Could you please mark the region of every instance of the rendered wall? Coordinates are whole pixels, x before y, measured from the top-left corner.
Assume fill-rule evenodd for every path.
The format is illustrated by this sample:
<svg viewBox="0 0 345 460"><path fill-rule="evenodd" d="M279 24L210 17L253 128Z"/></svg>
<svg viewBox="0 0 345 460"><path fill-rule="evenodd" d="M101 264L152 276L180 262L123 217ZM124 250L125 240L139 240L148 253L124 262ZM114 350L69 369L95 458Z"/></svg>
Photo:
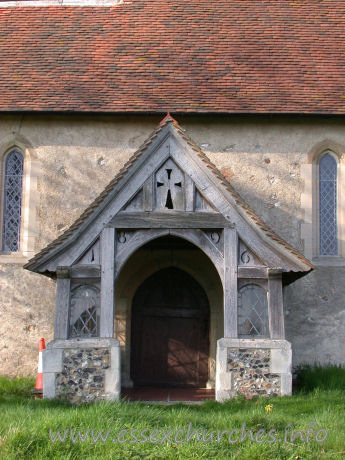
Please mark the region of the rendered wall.
<svg viewBox="0 0 345 460"><path fill-rule="evenodd" d="M0 116L0 154L4 154L10 145L17 143L28 145L27 156L36 165L37 183L27 184L34 189L27 210L31 216L32 246L27 255L31 255L43 247L69 226L106 185L158 124L162 116L43 115L11 115ZM345 144L345 131L343 119L326 117L234 117L180 116L178 121L229 179L237 190L257 213L280 235L299 250L305 251L306 242L301 232L301 226L304 222L305 184L304 165L310 164L310 153L316 146L329 140L341 146ZM286 339L292 342L293 364L306 361L345 362L345 351L343 345L345 312L343 304L345 259L339 258L337 267L332 261L318 266L317 270L285 289ZM43 335L48 342L53 337L53 315L55 299L55 283L51 279L21 270L24 259L0 255L0 311L2 319L0 326L0 374L14 375L36 373L38 340Z"/></svg>

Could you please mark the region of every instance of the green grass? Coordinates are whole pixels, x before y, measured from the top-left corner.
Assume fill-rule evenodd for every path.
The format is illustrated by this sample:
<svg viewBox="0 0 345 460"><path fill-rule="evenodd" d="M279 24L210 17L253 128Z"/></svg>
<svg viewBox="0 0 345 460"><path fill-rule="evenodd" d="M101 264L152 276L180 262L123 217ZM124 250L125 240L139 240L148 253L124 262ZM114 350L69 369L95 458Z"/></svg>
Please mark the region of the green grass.
<svg viewBox="0 0 345 460"><path fill-rule="evenodd" d="M334 366L326 369L316 366L300 369L298 374L300 389L291 397L247 400L240 398L221 404L210 401L201 406L185 406L181 404L170 406L152 405L122 401L118 403L103 402L86 405L74 406L65 403L35 399L29 394L34 382L31 378L13 379L0 378L0 459L7 459L162 459L261 459L339 459L345 457L345 434L344 427L345 405L344 386L345 370ZM298 438L291 442L291 428L286 443L280 442L259 444L248 440L229 444L226 434L220 442L198 442L194 440L187 443L166 442L160 443L113 443L110 439L117 436L121 430L161 430L173 430L173 438L178 429L185 429L184 438L189 423L201 433L214 431L217 439L217 431L240 429L245 421L247 430L252 430L254 437L261 428L266 433L274 428L277 432L275 437L283 439L288 422L295 431L300 430L304 435L311 421L317 422L317 430L321 428L328 430L328 438L319 444L312 435L309 443L303 442ZM54 444L49 438L49 428L54 432L71 428L83 433L92 428L97 432L110 430L109 441L93 443L90 436L84 444L79 440L73 443L69 437L64 443L58 440ZM264 409L269 404L273 404L271 414ZM327 386L327 372L330 389Z"/></svg>
<svg viewBox="0 0 345 460"><path fill-rule="evenodd" d="M11 379L9 378L0 376L0 395L2 396L7 395L30 396L31 392L35 385L35 381L33 377L23 377Z"/></svg>
<svg viewBox="0 0 345 460"><path fill-rule="evenodd" d="M328 390L332 389L345 390L345 371L344 367L335 365L323 366L316 364L312 365L303 365L298 367L296 371L297 375L296 387L301 391L305 391L308 392L317 389Z"/></svg>

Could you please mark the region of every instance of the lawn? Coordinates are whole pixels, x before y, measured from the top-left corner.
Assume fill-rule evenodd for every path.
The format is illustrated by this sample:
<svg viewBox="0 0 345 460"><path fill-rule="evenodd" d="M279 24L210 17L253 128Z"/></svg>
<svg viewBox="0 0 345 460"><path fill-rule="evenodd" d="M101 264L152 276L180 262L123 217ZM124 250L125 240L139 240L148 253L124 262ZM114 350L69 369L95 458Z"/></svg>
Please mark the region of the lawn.
<svg viewBox="0 0 345 460"><path fill-rule="evenodd" d="M316 367L300 370L298 382L299 388L292 397L247 400L239 398L220 405L212 400L200 406L187 406L180 404L166 406L122 401L118 403L103 402L86 405L73 406L63 402L34 399L30 392L34 381L29 378L13 379L0 378L0 459L21 459L25 458L42 459L205 459L215 458L220 459L330 459L345 458L345 370L334 366L326 369ZM104 437L109 432L107 441L92 441L91 428L95 437L101 429ZM84 443L79 439L72 440L70 428L74 437L79 430L82 435L89 433ZM62 435L67 432L65 442L58 439L52 442L58 429ZM194 430L198 430L200 441L196 440L196 435L192 436ZM303 433L303 441L298 434L294 440L297 430ZM306 439L308 426L313 430ZM315 431L319 442L315 441ZM247 432L246 440L241 440ZM148 441L150 434L153 442ZM186 436L191 438L187 443Z"/></svg>

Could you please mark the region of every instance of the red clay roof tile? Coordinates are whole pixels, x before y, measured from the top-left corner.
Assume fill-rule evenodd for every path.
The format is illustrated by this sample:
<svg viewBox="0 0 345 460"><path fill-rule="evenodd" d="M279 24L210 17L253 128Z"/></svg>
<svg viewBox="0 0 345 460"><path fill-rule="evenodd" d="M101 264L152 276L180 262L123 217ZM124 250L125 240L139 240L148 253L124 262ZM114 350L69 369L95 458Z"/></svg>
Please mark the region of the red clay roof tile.
<svg viewBox="0 0 345 460"><path fill-rule="evenodd" d="M115 7L22 7L0 8L0 111L26 110L43 111L148 112L298 113L345 114L345 2L341 0L300 0L291 2L286 0L187 0L134 0Z"/></svg>

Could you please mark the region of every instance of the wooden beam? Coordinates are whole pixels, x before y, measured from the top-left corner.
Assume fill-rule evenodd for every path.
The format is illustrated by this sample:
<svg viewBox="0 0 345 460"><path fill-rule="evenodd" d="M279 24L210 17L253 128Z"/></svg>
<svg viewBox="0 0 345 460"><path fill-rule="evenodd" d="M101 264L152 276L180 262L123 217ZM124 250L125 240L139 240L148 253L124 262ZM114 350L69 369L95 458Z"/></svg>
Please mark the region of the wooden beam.
<svg viewBox="0 0 345 460"><path fill-rule="evenodd" d="M195 205L195 188L194 183L190 177L186 174L185 175L185 210L188 212L194 211Z"/></svg>
<svg viewBox="0 0 345 460"><path fill-rule="evenodd" d="M146 181L143 187L143 207L144 211L152 211L153 207L153 175L151 175Z"/></svg>
<svg viewBox="0 0 345 460"><path fill-rule="evenodd" d="M101 233L100 242L101 268L101 303L100 326L100 337L108 337L113 338L114 332L114 285L115 281L114 277L115 263L115 232L114 228L104 228Z"/></svg>
<svg viewBox="0 0 345 460"><path fill-rule="evenodd" d="M237 283L238 285L237 272L238 267L237 265L238 257L237 253L238 249L238 237L236 229L226 228L224 230L224 311L224 337L233 338L237 338L237 302L238 290Z"/></svg>
<svg viewBox="0 0 345 460"><path fill-rule="evenodd" d="M265 267L254 267L238 266L238 278L246 278L267 279L268 277L268 269Z"/></svg>
<svg viewBox="0 0 345 460"><path fill-rule="evenodd" d="M108 227L119 228L204 228L229 228L233 225L220 214L203 212L192 212L168 211L166 212L145 212L141 213L127 212L122 212L116 215L110 222Z"/></svg>
<svg viewBox="0 0 345 460"><path fill-rule="evenodd" d="M69 277L69 267L58 267L56 271L57 275L56 300L55 314L54 325L54 339L67 339L69 334L69 322L70 300L70 287L71 281Z"/></svg>
<svg viewBox="0 0 345 460"><path fill-rule="evenodd" d="M76 265L72 266L70 270L70 274L71 278L75 279L76 278L100 278L101 276L101 272L100 265L94 264L79 264L81 265Z"/></svg>
<svg viewBox="0 0 345 460"><path fill-rule="evenodd" d="M283 305L282 276L282 272L277 270L269 270L268 279L268 291L269 289L268 299L269 321L270 335L272 339L284 339L285 336Z"/></svg>

